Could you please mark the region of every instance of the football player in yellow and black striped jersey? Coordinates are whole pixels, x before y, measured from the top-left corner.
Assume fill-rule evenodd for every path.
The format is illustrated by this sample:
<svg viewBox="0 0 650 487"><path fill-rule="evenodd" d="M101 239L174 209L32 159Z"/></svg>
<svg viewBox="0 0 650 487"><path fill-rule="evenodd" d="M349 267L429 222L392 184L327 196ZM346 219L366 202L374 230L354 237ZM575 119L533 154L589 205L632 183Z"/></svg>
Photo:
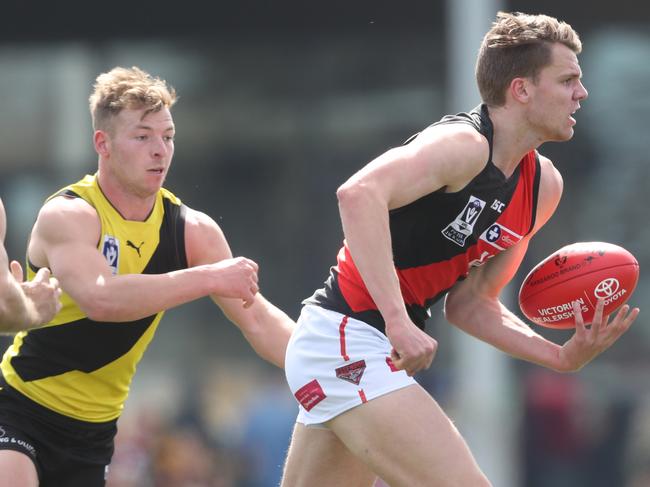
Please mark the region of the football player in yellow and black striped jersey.
<svg viewBox="0 0 650 487"><path fill-rule="evenodd" d="M94 147L99 156L97 172L53 194L43 205L33 229L27 251L29 273L48 267L64 289L62 310L46 326L17 334L1 363L0 402L0 485L88 487L103 486L113 450L113 439L135 369L153 335L165 309L209 295L241 330L259 356L282 368L285 348L295 323L258 293L257 263L242 257L234 258L221 229L209 216L186 206L162 186L174 153L174 124L170 110L175 101L175 92L164 81L135 68L117 68L98 76L90 102L94 131Z"/></svg>
<svg viewBox="0 0 650 487"><path fill-rule="evenodd" d="M31 281L23 282L23 273L22 266L16 261L9 262L8 256L3 243L6 233L6 217L2 200L0 200L0 334L7 333L14 333L40 325L51 320L60 309L61 305L60 300L61 291L56 278L51 277L49 269L43 268Z"/></svg>

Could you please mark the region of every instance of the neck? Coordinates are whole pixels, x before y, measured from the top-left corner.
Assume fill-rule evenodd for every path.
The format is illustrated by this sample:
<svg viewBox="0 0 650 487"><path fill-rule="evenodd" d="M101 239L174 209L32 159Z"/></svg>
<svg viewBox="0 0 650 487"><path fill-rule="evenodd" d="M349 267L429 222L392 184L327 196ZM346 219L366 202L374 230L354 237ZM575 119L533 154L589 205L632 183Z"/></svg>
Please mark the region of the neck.
<svg viewBox="0 0 650 487"><path fill-rule="evenodd" d="M507 177L514 172L524 155L540 146L543 142L531 128L522 113L515 109L506 105L502 107L489 107L488 112L494 128L493 149L493 162Z"/></svg>
<svg viewBox="0 0 650 487"><path fill-rule="evenodd" d="M140 195L126 187L122 185L116 180L106 173L102 173L100 169L97 174L97 181L102 192L111 204L120 214L125 220L138 221L145 221L150 214L156 201L156 194L150 195Z"/></svg>

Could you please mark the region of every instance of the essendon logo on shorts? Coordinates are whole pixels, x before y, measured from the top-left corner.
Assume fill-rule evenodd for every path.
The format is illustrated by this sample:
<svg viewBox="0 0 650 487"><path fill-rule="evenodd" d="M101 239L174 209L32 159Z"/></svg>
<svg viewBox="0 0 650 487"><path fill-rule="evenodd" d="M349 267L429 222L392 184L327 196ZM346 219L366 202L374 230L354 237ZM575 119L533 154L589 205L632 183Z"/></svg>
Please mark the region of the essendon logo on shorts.
<svg viewBox="0 0 650 487"><path fill-rule="evenodd" d="M306 411L309 411L325 398L327 398L322 388L316 379L314 379L296 391L295 396L298 401Z"/></svg>
<svg viewBox="0 0 650 487"><path fill-rule="evenodd" d="M361 360L351 364L335 369L336 376L341 379L352 383L356 385L359 385L363 374L366 368L365 360Z"/></svg>

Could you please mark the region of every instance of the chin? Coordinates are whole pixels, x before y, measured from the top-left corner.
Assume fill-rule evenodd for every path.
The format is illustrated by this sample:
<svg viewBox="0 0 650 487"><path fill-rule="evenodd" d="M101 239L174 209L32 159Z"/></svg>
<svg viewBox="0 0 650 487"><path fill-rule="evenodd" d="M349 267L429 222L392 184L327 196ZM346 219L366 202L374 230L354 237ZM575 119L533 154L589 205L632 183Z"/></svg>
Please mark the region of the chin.
<svg viewBox="0 0 650 487"><path fill-rule="evenodd" d="M574 132L575 131L571 128L567 130L562 132L557 132L549 136L548 141L555 142L561 142L568 141L573 138Z"/></svg>

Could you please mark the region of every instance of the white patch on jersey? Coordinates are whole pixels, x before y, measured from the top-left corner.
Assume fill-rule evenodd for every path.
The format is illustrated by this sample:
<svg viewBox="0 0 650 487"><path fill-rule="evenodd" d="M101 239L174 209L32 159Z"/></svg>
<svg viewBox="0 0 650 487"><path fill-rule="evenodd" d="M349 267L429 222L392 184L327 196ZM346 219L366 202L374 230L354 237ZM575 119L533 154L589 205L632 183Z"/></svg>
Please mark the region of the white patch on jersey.
<svg viewBox="0 0 650 487"><path fill-rule="evenodd" d="M108 235L104 235L102 250L102 253L106 259L108 264L111 268L113 276L118 273L119 265L119 240L112 236Z"/></svg>
<svg viewBox="0 0 650 487"><path fill-rule="evenodd" d="M470 195L469 201L461 212L442 232L443 236L459 246L463 247L466 240L472 233L479 216L486 205L485 201Z"/></svg>
<svg viewBox="0 0 650 487"><path fill-rule="evenodd" d="M480 240L482 240L502 251L518 243L523 237L502 225L498 223L494 223L480 236Z"/></svg>

